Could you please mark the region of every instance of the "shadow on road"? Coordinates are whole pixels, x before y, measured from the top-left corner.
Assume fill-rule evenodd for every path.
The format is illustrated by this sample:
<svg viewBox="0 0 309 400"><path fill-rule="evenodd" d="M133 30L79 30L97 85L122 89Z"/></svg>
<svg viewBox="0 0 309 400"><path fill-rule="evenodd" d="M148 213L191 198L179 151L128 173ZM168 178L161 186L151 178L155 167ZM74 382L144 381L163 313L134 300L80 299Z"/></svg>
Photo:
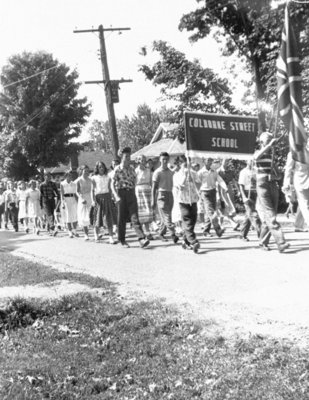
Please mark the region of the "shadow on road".
<svg viewBox="0 0 309 400"><path fill-rule="evenodd" d="M43 231L43 235L26 234L25 232L4 231L0 231L0 251L9 251L9 252L13 251L17 249L23 244L27 242L28 243L35 241L37 242L39 241L46 240L47 233Z"/></svg>

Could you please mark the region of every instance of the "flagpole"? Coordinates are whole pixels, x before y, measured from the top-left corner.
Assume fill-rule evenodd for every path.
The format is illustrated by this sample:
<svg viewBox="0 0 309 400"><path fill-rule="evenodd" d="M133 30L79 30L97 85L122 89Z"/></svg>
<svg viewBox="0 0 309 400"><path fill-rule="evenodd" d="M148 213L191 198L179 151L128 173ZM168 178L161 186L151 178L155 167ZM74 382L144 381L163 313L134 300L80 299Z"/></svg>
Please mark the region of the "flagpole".
<svg viewBox="0 0 309 400"><path fill-rule="evenodd" d="M191 169L188 153L187 155L187 151L185 154L187 161L188 177L189 194L190 200L190 205L192 204L191 201L191 191L190 180L191 172L190 167Z"/></svg>

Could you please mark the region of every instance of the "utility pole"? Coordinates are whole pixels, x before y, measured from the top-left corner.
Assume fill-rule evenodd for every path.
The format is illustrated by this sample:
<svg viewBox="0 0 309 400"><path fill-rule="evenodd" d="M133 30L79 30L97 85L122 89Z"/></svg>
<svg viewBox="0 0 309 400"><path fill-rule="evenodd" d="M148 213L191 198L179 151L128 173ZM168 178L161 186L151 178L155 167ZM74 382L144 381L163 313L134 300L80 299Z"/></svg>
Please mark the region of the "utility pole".
<svg viewBox="0 0 309 400"><path fill-rule="evenodd" d="M104 84L104 88L109 122L112 131L112 135L113 153L114 157L117 157L119 148L119 143L117 131L116 121L114 107L114 103L119 102L118 91L119 83L132 82L130 79L110 80L109 70L107 60L107 55L104 35L104 31L117 31L130 30L130 28L110 28L104 29L103 25L99 25L98 29L76 30L72 31L75 33L99 32L100 48L100 57L102 68L103 81L86 81L85 84Z"/></svg>

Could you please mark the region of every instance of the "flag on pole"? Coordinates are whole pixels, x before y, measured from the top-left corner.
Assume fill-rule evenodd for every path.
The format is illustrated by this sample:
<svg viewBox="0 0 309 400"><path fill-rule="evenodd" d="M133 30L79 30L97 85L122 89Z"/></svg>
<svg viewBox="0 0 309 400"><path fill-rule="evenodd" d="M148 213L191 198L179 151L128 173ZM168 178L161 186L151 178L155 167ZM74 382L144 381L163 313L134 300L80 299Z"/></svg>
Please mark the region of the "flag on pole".
<svg viewBox="0 0 309 400"><path fill-rule="evenodd" d="M293 158L297 161L304 163L306 162L306 146L308 138L304 126L302 110L301 72L300 61L298 54L298 46L295 34L289 18L288 3L285 9L285 14L284 25L282 33L282 40L280 52L277 62L278 96L278 108L279 114L285 126L289 133L290 148L293 154Z"/></svg>

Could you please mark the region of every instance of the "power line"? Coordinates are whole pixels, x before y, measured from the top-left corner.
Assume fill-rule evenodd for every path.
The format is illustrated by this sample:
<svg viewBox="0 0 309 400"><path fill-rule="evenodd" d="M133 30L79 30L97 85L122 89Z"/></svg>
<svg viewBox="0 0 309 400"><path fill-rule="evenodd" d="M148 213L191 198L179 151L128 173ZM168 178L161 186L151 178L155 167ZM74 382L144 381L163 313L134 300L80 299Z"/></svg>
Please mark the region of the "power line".
<svg viewBox="0 0 309 400"><path fill-rule="evenodd" d="M58 65L56 65L54 66L49 68L42 71L36 73L30 76L26 77L22 79L11 83L4 86L3 87L4 89L8 87L12 86L19 83L30 79L43 73L58 67Z"/></svg>

